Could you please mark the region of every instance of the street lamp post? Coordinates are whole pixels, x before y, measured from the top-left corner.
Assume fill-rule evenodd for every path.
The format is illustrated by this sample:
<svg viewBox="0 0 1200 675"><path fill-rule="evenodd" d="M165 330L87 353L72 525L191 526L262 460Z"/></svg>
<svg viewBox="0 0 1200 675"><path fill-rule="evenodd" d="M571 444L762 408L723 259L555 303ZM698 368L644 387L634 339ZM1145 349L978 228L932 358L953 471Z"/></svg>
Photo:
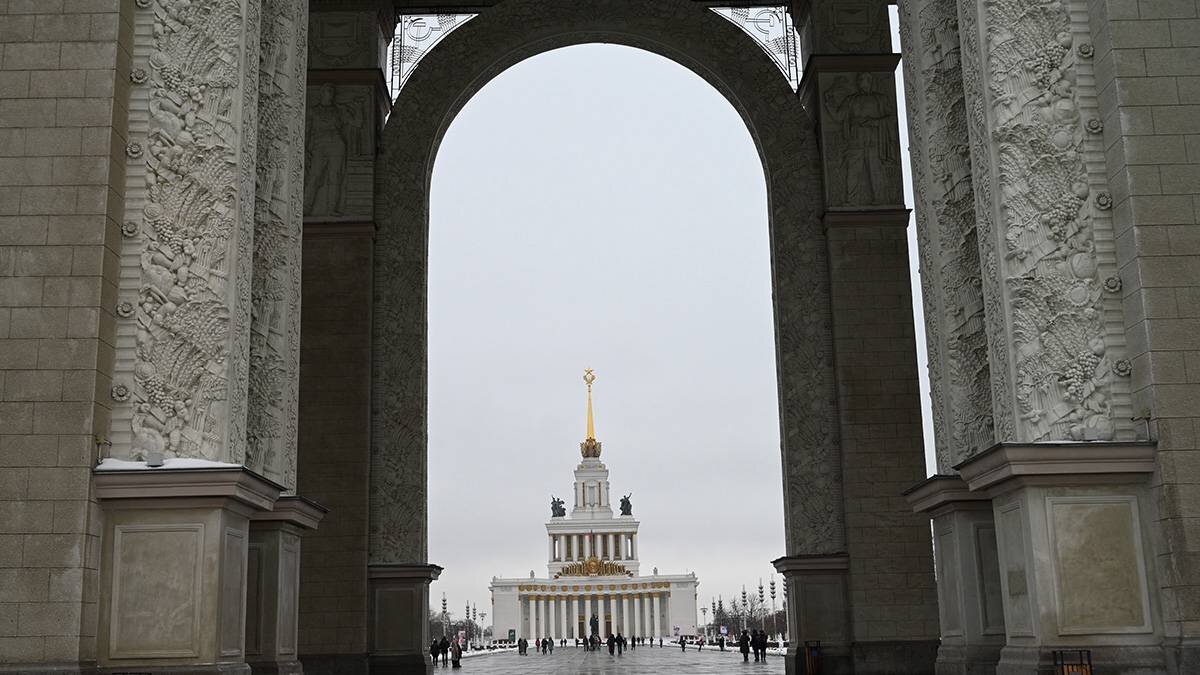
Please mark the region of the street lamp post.
<svg viewBox="0 0 1200 675"><path fill-rule="evenodd" d="M764 588L761 577L757 589L758 593L760 618L760 623L759 630L765 632L765 622L762 617L762 615L765 611L765 605Z"/></svg>
<svg viewBox="0 0 1200 675"><path fill-rule="evenodd" d="M442 604L442 617L443 637L447 636L448 631L447 630L447 601L445 593L443 593Z"/></svg>
<svg viewBox="0 0 1200 675"><path fill-rule="evenodd" d="M776 613L776 585L772 574L772 577L769 583L770 597L772 601L771 619L772 627L772 635L775 636L776 621L775 617Z"/></svg>
<svg viewBox="0 0 1200 675"><path fill-rule="evenodd" d="M701 607L702 614L704 618L704 635L706 639L709 637L707 617L708 607L704 606L706 607Z"/></svg>
<svg viewBox="0 0 1200 675"><path fill-rule="evenodd" d="M744 584L741 592L742 614L743 619L742 622L742 629L745 631L749 612L749 609L746 590Z"/></svg>

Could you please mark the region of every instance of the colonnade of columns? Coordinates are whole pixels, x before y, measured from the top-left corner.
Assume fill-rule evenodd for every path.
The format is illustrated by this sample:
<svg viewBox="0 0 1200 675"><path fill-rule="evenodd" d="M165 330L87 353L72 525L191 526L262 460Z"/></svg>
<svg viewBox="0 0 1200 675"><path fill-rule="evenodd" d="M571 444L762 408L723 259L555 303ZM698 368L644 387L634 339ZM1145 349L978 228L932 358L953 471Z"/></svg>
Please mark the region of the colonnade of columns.
<svg viewBox="0 0 1200 675"><path fill-rule="evenodd" d="M594 594L574 595L524 595L521 599L523 614L528 616L528 630L524 637L531 639L542 637L557 639L574 639L587 637L591 616L600 617L600 635L620 633L628 637L635 636L658 638L666 636L665 617L669 615L670 597L668 592L653 593Z"/></svg>
<svg viewBox="0 0 1200 675"><path fill-rule="evenodd" d="M585 560L593 556L609 560L637 560L637 534L624 532L608 532L602 533L568 534L550 534L548 541L549 560L554 561L572 561Z"/></svg>

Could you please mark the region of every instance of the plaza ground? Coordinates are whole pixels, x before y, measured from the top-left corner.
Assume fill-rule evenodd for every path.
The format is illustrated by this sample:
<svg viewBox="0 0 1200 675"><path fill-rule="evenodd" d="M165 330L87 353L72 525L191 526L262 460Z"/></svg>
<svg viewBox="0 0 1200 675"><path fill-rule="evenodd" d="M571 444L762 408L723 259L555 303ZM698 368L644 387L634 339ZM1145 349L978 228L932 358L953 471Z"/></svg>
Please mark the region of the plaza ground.
<svg viewBox="0 0 1200 675"><path fill-rule="evenodd" d="M618 656L610 656L607 651L590 652L573 647L559 647L553 654L534 654L531 646L529 656L520 656L513 652L483 655L463 660L463 671L496 675L509 675L567 673L575 675L620 675L686 673L690 675L711 675L737 673L778 675L784 672L784 659L773 655L764 663L749 662L743 663L740 654L729 651L723 653L707 646L699 653L692 647L686 652L668 647L659 648L641 647ZM447 665L446 672L452 671Z"/></svg>

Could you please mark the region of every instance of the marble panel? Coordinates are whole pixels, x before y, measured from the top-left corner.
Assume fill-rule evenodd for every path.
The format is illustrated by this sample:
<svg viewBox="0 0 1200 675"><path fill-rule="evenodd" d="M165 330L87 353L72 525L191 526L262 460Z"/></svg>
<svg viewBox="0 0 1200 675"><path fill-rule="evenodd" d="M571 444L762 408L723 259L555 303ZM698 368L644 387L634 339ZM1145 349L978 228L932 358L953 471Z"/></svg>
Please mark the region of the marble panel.
<svg viewBox="0 0 1200 675"><path fill-rule="evenodd" d="M198 657L201 650L200 642L203 546L205 527L203 523L164 525L117 525L114 529L110 642L109 651L112 658L147 658Z"/></svg>

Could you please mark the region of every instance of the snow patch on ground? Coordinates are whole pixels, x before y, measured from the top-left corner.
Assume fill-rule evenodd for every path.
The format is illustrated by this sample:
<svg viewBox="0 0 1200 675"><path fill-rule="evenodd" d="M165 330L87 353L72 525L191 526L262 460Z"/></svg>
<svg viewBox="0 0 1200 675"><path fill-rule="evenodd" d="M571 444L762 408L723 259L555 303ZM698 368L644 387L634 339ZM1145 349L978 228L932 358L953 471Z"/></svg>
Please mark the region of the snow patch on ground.
<svg viewBox="0 0 1200 675"><path fill-rule="evenodd" d="M97 471L153 470L162 469L205 469L220 468L224 469L241 468L242 465L201 459L187 458L173 458L165 459L163 465L159 467L149 467L145 461L135 461L112 458L104 458L96 468Z"/></svg>

